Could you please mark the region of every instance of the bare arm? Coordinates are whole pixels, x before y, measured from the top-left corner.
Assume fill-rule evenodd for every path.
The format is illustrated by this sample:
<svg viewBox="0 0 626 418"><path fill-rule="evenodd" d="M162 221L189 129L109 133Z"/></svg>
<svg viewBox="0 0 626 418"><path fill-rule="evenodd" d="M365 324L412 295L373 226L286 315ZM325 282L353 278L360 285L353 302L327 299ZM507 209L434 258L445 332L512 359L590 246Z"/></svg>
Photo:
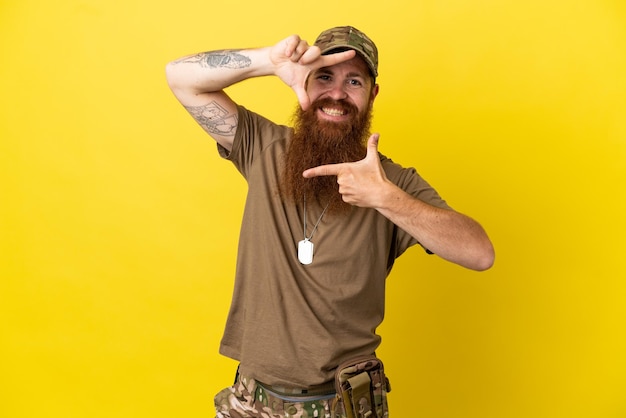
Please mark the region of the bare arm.
<svg viewBox="0 0 626 418"><path fill-rule="evenodd" d="M263 65L263 54L261 50L241 51L216 51L200 53L196 55L182 58L166 65L166 73L168 84L176 97L190 114L208 134L220 144L230 151L238 123L236 105L223 90L225 88L242 80L255 75L255 68L260 72ZM252 67L252 59L256 60L256 66Z"/></svg>
<svg viewBox="0 0 626 418"><path fill-rule="evenodd" d="M481 271L490 268L494 261L494 250L490 240L479 223L467 216L453 210L438 208L423 202L411 196L393 184L389 182L387 186L381 193L381 202L377 210L401 228L411 234L426 248L445 259L468 268Z"/></svg>
<svg viewBox="0 0 626 418"><path fill-rule="evenodd" d="M378 135L374 133L368 142L368 151L365 158L359 162L320 166L304 171L303 176L310 177L325 175L336 175L343 201L357 206L374 208L391 221L414 237L426 248L445 259L474 270L486 270L492 266L495 256L492 244L484 230L478 223L469 217L453 210L437 208L413 197L388 180L380 163L377 150Z"/></svg>
<svg viewBox="0 0 626 418"><path fill-rule="evenodd" d="M238 122L236 104L224 91L227 87L253 77L272 75L278 76L282 81L294 90L301 106L305 108L309 106L309 100L305 88L306 79L309 73L318 68L331 65L349 59L354 55L353 50L321 57L319 48L310 46L295 34L270 47L238 50L227 50L206 52L191 56L184 57L166 65L166 77L171 90L185 108L210 136L227 149L231 150Z"/></svg>

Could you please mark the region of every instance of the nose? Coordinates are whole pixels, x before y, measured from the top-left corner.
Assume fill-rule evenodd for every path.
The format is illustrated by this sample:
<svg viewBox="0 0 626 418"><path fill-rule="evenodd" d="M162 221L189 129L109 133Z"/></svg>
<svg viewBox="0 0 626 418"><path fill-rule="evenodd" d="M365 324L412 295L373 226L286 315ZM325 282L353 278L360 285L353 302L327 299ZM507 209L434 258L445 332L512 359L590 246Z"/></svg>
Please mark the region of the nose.
<svg viewBox="0 0 626 418"><path fill-rule="evenodd" d="M335 100L339 100L346 99L348 96L343 83L339 82L336 82L329 86L327 93L328 96Z"/></svg>

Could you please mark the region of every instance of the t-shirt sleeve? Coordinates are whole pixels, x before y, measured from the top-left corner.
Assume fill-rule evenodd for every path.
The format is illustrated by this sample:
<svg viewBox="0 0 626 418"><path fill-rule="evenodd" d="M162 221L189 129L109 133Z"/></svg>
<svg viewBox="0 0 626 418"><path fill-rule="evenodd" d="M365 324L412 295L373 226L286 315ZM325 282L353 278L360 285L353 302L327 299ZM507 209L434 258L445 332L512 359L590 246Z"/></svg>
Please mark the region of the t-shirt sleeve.
<svg viewBox="0 0 626 418"><path fill-rule="evenodd" d="M403 190L418 199L433 206L444 209L452 209L447 203L430 184L417 173L416 169L411 167L405 168L395 163L390 159L381 154L381 162L388 178L391 181ZM415 238L405 231L397 227L396 242L396 256L402 254L405 250L414 245L419 243ZM424 247L427 253L431 254L433 253Z"/></svg>
<svg viewBox="0 0 626 418"><path fill-rule="evenodd" d="M225 148L217 143L218 152L220 156L232 162L241 174L247 179L252 165L255 160L262 152L267 147L274 141L280 138L284 138L288 129L287 127L277 124L251 111L238 104L238 123L232 148L230 152Z"/></svg>

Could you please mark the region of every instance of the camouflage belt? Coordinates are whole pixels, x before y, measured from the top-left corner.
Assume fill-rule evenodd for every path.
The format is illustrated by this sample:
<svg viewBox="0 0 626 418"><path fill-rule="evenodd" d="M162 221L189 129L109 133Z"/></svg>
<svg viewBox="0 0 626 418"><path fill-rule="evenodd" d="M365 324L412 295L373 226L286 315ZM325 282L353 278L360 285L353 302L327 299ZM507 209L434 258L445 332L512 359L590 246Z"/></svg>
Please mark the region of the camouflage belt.
<svg viewBox="0 0 626 418"><path fill-rule="evenodd" d="M321 396L330 396L336 394L336 390L334 385L334 381L304 389L300 388L287 387L275 385L270 385L257 381L257 384L270 392L273 392L278 395L287 396L298 396L302 397Z"/></svg>

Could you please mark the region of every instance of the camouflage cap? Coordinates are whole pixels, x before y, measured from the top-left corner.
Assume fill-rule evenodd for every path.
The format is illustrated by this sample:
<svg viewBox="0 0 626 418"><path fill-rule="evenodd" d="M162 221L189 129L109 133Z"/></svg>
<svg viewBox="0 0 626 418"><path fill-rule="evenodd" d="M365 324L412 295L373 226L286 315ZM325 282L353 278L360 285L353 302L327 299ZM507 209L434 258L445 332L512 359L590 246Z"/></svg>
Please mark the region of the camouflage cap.
<svg viewBox="0 0 626 418"><path fill-rule="evenodd" d="M351 26L341 26L325 30L319 35L314 44L320 48L323 55L334 52L338 52L350 49L355 50L366 62L375 79L378 74L378 53L377 48L373 41L362 32Z"/></svg>

